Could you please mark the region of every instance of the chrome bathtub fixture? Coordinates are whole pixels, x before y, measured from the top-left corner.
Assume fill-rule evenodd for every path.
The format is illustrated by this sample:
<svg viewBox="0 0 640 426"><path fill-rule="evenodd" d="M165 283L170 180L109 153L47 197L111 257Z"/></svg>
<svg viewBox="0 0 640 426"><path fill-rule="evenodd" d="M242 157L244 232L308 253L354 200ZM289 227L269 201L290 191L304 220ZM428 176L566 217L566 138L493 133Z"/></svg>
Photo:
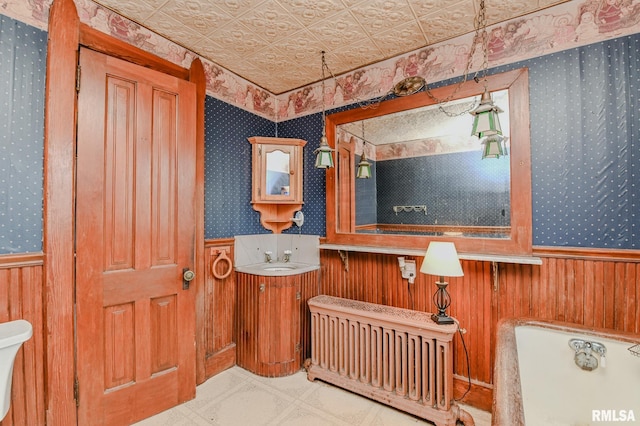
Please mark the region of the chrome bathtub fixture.
<svg viewBox="0 0 640 426"><path fill-rule="evenodd" d="M636 344L628 348L629 352L633 355L637 357L640 357L640 344Z"/></svg>
<svg viewBox="0 0 640 426"><path fill-rule="evenodd" d="M590 371L595 370L598 366L598 360L594 355L594 353L598 354L600 358L600 364L602 368L606 368L606 347L602 344L597 342L582 340L584 339L569 339L569 345L575 352L574 361L578 367L586 371Z"/></svg>
<svg viewBox="0 0 640 426"><path fill-rule="evenodd" d="M272 261L272 252L270 251L266 251L264 252L265 258L265 262L267 263L271 263Z"/></svg>
<svg viewBox="0 0 640 426"><path fill-rule="evenodd" d="M289 262L291 257L292 251L290 250L284 250L284 255L283 260L285 263Z"/></svg>

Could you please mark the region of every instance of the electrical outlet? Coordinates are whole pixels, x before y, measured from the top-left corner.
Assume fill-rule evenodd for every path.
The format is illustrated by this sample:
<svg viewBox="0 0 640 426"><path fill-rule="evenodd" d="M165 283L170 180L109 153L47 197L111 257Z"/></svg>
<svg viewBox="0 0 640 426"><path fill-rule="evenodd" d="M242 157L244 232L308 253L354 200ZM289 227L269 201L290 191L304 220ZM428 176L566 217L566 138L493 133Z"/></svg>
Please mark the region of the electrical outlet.
<svg viewBox="0 0 640 426"><path fill-rule="evenodd" d="M402 269L402 277L409 280L409 283L413 283L415 279L416 275L416 264L415 260L405 260L404 262L404 266Z"/></svg>

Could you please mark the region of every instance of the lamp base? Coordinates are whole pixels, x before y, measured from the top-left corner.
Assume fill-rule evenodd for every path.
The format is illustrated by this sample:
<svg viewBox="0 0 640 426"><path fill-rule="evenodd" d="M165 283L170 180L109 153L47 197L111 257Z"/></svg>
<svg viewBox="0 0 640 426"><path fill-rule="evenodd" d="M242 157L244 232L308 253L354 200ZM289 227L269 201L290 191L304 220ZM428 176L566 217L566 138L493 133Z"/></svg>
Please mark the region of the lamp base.
<svg viewBox="0 0 640 426"><path fill-rule="evenodd" d="M450 324L454 324L454 319L451 317L446 315L442 315L432 314L431 318L436 324L441 325Z"/></svg>

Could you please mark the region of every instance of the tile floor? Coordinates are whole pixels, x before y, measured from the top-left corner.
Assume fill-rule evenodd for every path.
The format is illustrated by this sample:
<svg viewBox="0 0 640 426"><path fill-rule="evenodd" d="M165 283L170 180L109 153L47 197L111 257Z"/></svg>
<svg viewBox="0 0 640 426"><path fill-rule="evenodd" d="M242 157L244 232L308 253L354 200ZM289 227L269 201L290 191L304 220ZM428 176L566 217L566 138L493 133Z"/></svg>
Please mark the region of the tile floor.
<svg viewBox="0 0 640 426"><path fill-rule="evenodd" d="M258 376L236 366L217 375L197 387L196 398L192 400L136 424L138 426L208 426L212 425L225 426L293 425L316 426L339 426L370 425L383 426L430 425L431 423L320 381L309 382L304 371L283 378L266 378ZM463 406L474 417L476 426L489 426L491 421L490 413Z"/></svg>

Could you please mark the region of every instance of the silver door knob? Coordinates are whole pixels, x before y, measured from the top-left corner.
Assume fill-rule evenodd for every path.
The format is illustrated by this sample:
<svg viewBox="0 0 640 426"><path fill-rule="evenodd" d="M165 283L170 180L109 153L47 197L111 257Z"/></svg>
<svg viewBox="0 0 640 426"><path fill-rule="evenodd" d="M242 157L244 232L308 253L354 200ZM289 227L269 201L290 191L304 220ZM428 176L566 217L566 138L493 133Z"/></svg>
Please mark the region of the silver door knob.
<svg viewBox="0 0 640 426"><path fill-rule="evenodd" d="M183 271L183 289L186 290L189 288L189 284L195 277L195 273L191 270L188 268L184 268Z"/></svg>
<svg viewBox="0 0 640 426"><path fill-rule="evenodd" d="M184 271L183 276L183 280L188 282L193 280L195 277L195 273L191 270L188 269Z"/></svg>

